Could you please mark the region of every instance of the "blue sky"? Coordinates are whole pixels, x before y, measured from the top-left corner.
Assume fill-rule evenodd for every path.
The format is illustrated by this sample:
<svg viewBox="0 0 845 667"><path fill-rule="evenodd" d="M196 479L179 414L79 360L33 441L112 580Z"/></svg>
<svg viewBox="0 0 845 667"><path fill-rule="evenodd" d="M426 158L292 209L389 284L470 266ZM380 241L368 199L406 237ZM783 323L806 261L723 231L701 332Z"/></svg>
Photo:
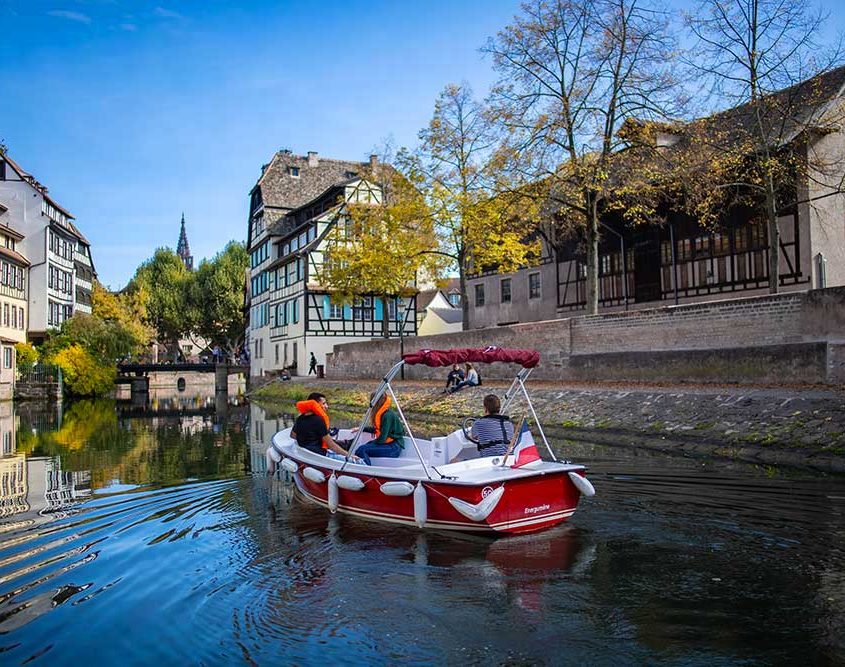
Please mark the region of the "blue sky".
<svg viewBox="0 0 845 667"><path fill-rule="evenodd" d="M485 93L494 76L478 48L518 11L517 0L331 1L322 2L198 0L0 0L0 140L8 145L11 155L50 189L51 194L75 215L79 226L89 239L101 282L120 289L157 246L176 247L181 213L185 212L191 249L197 260L214 255L228 240L245 238L248 192L275 150L285 147L302 154L312 149L327 157L361 160L390 136L397 145L413 145L418 131L429 119L436 95L448 83L468 80L479 93Z"/></svg>
<svg viewBox="0 0 845 667"><path fill-rule="evenodd" d="M513 15L518 3L509 1L476 3L454 0L425 2L234 2L214 0L165 3L109 0L0 0L0 141L6 142L13 158L50 188L51 194L76 216L79 227L89 238L100 280L113 288L121 288L156 247L177 245L181 212L185 212L190 245L197 262L221 249L229 239L245 239L248 192L276 149L287 147L300 154L314 149L325 157L363 159L390 135L398 144L410 145L431 114L434 98L446 83L466 79L482 91L493 77L477 48Z"/></svg>

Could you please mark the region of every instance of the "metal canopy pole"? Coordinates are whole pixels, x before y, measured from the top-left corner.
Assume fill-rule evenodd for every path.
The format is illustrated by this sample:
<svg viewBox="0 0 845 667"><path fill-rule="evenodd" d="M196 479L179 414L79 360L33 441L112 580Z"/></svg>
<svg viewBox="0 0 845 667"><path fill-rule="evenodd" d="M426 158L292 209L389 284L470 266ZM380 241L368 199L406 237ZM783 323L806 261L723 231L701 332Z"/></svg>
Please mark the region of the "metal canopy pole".
<svg viewBox="0 0 845 667"><path fill-rule="evenodd" d="M429 480L432 479L427 466L417 445L416 440L412 433L410 426L402 410L390 384L388 382L387 386L387 390L392 398L402 420L407 430L412 443L422 466Z"/></svg>
<svg viewBox="0 0 845 667"><path fill-rule="evenodd" d="M348 456L352 456L354 449L358 446L361 435L371 415L374 406L378 399L385 391L389 386L390 381L404 365L404 361L400 361L392 367L384 377L371 398L368 408L354 437L352 443L348 449ZM347 458L340 470L343 471L349 462L349 458Z"/></svg>
<svg viewBox="0 0 845 667"><path fill-rule="evenodd" d="M515 396L517 387L521 377L523 381L525 381L533 369L522 368L517 374L504 396L504 400L501 409L502 414L504 414Z"/></svg>
<svg viewBox="0 0 845 667"><path fill-rule="evenodd" d="M534 408L527 391L521 378L517 377L517 378L530 409L535 422L537 425L545 445L554 462L558 460L551 448L546 437L541 424L534 409Z"/></svg>

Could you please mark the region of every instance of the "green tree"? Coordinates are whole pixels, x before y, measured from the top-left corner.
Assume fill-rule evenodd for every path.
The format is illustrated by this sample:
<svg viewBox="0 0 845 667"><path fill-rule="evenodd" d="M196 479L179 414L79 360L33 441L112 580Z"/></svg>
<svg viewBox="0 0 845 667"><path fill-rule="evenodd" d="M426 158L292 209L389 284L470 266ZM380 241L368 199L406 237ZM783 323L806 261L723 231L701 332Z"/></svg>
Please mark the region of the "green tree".
<svg viewBox="0 0 845 667"><path fill-rule="evenodd" d="M187 310L192 332L208 340L218 343L233 356L238 346L242 343L246 324L246 318L243 306L246 275L249 258L243 243L232 241L211 260L202 261L193 279L187 283Z"/></svg>
<svg viewBox="0 0 845 667"><path fill-rule="evenodd" d="M131 350L133 354L141 353L149 344L155 333L151 327L146 323L147 317L145 303L147 299L143 287L137 287L133 290L126 290L121 293L113 293L99 283L94 281L92 297L92 316L108 324L119 325L116 329L120 331L120 336L127 335L132 339Z"/></svg>
<svg viewBox="0 0 845 667"><path fill-rule="evenodd" d="M192 329L191 312L188 302L189 285L193 276L185 267L180 257L168 248L158 248L150 259L140 265L128 287L128 291L143 296L143 307L146 311L148 322L155 330L159 341L175 343Z"/></svg>
<svg viewBox="0 0 845 667"><path fill-rule="evenodd" d="M64 322L59 330L51 334L41 348L42 356L49 359L62 350L76 344L107 365L114 365L116 361L138 350L139 342L133 333L119 322L106 320L83 314L78 314Z"/></svg>

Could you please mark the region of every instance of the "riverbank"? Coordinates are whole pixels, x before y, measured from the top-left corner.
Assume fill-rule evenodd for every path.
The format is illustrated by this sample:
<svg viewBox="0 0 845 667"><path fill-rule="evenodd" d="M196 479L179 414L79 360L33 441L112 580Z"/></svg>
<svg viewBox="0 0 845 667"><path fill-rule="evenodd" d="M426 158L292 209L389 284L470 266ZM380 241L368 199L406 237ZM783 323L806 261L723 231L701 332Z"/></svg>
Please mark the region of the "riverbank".
<svg viewBox="0 0 845 667"><path fill-rule="evenodd" d="M828 472L845 473L845 391L825 388L770 388L731 386L654 385L611 383L530 383L531 399L544 426L558 440L652 449L675 455L724 458L763 465L808 468ZM482 396L488 392L503 393L509 383L495 381L451 395L441 394L443 383L417 380L395 383L405 412L458 422L464 417L481 413ZM313 391L326 393L332 404L365 409L369 393L378 385L376 381L340 381L297 378L291 382L272 382L251 393L251 398L259 402L291 405ZM514 416L525 412L525 402L517 399L509 412Z"/></svg>

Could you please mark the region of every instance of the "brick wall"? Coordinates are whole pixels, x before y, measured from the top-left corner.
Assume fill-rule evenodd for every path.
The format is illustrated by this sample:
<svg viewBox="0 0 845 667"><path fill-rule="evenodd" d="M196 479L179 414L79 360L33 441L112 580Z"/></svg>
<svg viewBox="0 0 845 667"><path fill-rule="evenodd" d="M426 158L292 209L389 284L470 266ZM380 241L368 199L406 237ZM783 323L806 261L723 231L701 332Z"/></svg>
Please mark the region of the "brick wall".
<svg viewBox="0 0 845 667"><path fill-rule="evenodd" d="M720 382L841 382L840 349L836 343L845 343L845 287L747 298L531 323L404 340L405 352L424 348L483 347L489 345L538 349L542 362L533 375L539 379L661 379ZM327 359L327 376L333 378L373 378L385 372L401 356L398 339L337 345ZM440 378L446 375L442 369L406 368L406 378ZM482 378L512 378L513 369L501 366L481 366Z"/></svg>

